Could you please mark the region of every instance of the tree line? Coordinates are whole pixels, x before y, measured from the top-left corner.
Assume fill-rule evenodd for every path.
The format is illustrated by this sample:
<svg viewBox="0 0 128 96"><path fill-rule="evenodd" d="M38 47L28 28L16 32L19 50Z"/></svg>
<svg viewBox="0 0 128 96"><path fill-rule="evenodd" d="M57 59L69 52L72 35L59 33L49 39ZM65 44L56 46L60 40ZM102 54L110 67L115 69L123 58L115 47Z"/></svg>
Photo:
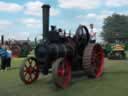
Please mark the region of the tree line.
<svg viewBox="0 0 128 96"><path fill-rule="evenodd" d="M111 42L115 42L116 40L125 42L128 41L128 16L127 15L113 14L112 16L108 16L108 17L104 19L103 30L101 34L104 40L104 41Z"/></svg>

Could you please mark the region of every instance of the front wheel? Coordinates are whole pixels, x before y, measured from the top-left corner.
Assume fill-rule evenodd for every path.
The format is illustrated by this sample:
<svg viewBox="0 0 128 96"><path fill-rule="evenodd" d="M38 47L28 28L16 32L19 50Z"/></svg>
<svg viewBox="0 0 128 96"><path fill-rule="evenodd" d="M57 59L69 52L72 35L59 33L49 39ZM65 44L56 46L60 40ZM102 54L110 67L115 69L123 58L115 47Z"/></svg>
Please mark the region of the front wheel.
<svg viewBox="0 0 128 96"><path fill-rule="evenodd" d="M69 86L71 79L71 64L69 60L65 58L60 58L56 60L55 60L53 64L52 63L52 68L53 70L52 71L53 81L56 86L62 88L67 88Z"/></svg>
<svg viewBox="0 0 128 96"><path fill-rule="evenodd" d="M37 63L36 59L33 57L29 57L24 61L24 65L23 63L21 67L20 66L20 71L19 76L20 74L20 79L26 84L30 84L37 80L39 76L39 65Z"/></svg>

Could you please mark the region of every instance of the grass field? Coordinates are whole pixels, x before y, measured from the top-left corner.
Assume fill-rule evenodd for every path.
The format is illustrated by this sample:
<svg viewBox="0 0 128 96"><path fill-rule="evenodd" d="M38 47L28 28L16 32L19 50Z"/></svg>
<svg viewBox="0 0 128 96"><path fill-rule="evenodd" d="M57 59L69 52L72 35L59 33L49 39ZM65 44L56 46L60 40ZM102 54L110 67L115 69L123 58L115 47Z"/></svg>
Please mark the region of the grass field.
<svg viewBox="0 0 128 96"><path fill-rule="evenodd" d="M12 62L12 69L5 72L0 72L0 96L127 96L128 94L128 60L109 60L105 59L105 64L104 73L102 77L98 79L92 80L86 78L82 78L77 80L73 80L71 86L68 88L64 90L56 89L52 83L51 81L51 77L50 75L46 76L45 77L41 75L38 81L34 83L31 85L24 85L21 81L19 77L19 67L22 62L23 59L14 59Z"/></svg>

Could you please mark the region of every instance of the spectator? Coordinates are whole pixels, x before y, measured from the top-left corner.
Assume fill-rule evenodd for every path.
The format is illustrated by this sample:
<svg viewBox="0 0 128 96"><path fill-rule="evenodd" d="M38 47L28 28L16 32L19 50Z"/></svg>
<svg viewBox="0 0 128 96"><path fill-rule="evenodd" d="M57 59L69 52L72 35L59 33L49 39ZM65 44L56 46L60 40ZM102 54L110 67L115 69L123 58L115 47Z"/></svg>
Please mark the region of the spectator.
<svg viewBox="0 0 128 96"><path fill-rule="evenodd" d="M91 29L89 33L90 35L90 43L95 43L96 41L96 32L93 31L93 29L94 25L92 24L90 24L90 29Z"/></svg>
<svg viewBox="0 0 128 96"><path fill-rule="evenodd" d="M3 72L6 68L7 64L6 60L7 62L7 52L5 48L2 48L2 45L0 43L0 51L1 63L1 68Z"/></svg>
<svg viewBox="0 0 128 96"><path fill-rule="evenodd" d="M6 60L7 64L6 66L8 70L9 68L10 70L11 64L12 52L8 46L7 49L7 62Z"/></svg>

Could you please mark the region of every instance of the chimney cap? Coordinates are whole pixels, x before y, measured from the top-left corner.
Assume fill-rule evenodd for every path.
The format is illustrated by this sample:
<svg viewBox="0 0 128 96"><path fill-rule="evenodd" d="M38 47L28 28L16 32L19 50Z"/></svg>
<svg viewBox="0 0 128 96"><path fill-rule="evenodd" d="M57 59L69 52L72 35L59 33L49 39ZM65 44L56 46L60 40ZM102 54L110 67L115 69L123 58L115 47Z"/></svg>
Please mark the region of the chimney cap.
<svg viewBox="0 0 128 96"><path fill-rule="evenodd" d="M50 5L49 4L46 4L42 5L42 8L50 8Z"/></svg>

